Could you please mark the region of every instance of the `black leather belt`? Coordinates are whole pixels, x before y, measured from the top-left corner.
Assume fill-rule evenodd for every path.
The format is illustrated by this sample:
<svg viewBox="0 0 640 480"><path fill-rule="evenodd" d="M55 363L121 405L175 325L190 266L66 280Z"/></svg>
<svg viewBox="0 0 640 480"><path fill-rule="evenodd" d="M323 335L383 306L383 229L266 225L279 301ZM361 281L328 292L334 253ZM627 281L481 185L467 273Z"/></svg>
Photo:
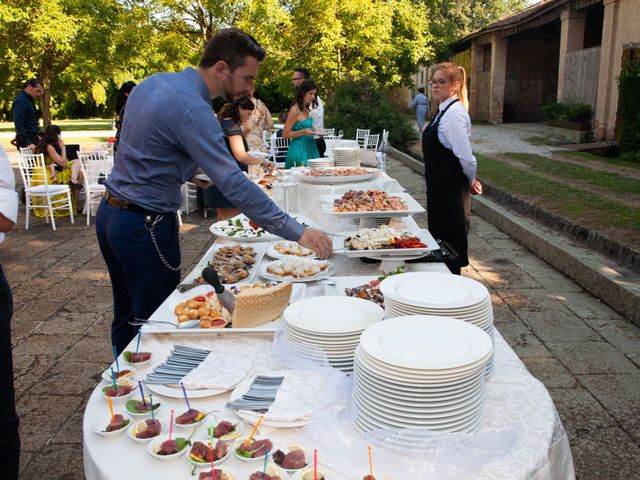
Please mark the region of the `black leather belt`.
<svg viewBox="0 0 640 480"><path fill-rule="evenodd" d="M114 207L122 210L126 210L131 212L140 213L146 215L163 215L163 212L157 212L148 210L140 206L130 202L126 200L122 200L115 197L106 190L103 195L107 202Z"/></svg>

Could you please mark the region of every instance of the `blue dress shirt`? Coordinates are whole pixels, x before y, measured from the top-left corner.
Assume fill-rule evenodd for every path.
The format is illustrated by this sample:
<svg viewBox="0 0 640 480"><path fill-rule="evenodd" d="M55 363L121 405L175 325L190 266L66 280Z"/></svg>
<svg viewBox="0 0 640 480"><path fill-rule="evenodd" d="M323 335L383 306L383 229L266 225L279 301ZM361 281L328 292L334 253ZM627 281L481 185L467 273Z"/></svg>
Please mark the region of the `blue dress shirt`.
<svg viewBox="0 0 640 480"><path fill-rule="evenodd" d="M110 194L156 212L176 212L181 206L181 186L195 174L197 166L201 167L225 196L246 215L268 231L287 239L297 241L304 232L305 228L280 209L251 181L242 172L226 147L223 131L212 109L210 93L203 79L195 69L189 67L178 73L161 73L150 76L138 85L130 94L114 167L105 184Z"/></svg>

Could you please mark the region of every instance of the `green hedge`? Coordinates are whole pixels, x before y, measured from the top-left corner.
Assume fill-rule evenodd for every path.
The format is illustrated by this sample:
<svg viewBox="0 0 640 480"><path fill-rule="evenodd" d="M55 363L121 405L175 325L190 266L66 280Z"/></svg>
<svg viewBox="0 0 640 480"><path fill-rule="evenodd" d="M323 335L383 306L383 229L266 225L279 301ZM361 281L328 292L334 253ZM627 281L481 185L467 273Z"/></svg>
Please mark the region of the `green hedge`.
<svg viewBox="0 0 640 480"><path fill-rule="evenodd" d="M545 105L541 108L543 116L547 120L562 120L579 122L586 121L590 121L592 112L590 105L578 103L551 103Z"/></svg>
<svg viewBox="0 0 640 480"><path fill-rule="evenodd" d="M620 147L622 152L635 152L635 155L629 155L630 158L640 159L640 59L626 60L622 65L621 73L618 80L619 94L619 99L618 110L620 121L619 125L620 137Z"/></svg>
<svg viewBox="0 0 640 480"><path fill-rule="evenodd" d="M418 137L414 128L403 114L401 108L386 98L381 90L375 87L369 81L363 80L358 81L346 80L338 84L334 94L325 101L325 127L330 128L336 128L336 134L339 130L343 131L345 138L355 138L356 128L370 129L372 134L382 134L384 128L389 131L389 142L403 148Z"/></svg>

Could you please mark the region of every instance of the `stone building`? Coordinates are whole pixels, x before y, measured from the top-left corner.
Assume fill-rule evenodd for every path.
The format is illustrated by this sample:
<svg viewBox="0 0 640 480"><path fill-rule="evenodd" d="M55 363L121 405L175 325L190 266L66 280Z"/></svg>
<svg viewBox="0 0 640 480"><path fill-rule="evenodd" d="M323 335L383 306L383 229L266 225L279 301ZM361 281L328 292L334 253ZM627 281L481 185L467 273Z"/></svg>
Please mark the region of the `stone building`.
<svg viewBox="0 0 640 480"><path fill-rule="evenodd" d="M461 39L451 46L452 60L466 67L469 79L470 114L473 120L485 120L493 123L514 122L532 122L542 120L541 106L554 101L584 103L592 105L593 116L592 123L595 141L614 139L616 134L618 95L617 81L623 58L640 56L640 0L544 0L516 14L493 23ZM414 81L416 88L428 80L428 68L422 64Z"/></svg>

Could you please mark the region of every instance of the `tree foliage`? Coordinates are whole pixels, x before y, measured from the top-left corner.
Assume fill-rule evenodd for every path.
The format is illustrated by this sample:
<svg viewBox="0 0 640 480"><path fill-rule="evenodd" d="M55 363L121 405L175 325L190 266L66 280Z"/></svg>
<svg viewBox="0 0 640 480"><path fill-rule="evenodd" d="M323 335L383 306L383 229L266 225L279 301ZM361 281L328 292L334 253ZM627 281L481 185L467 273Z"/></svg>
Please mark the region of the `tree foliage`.
<svg viewBox="0 0 640 480"><path fill-rule="evenodd" d="M389 88L402 84L416 69L419 61L431 59L445 51L446 44L523 5L525 0L158 0L3 0L0 4L0 116L8 118L12 99L27 78L36 76L44 80L45 94L42 104L45 123L53 116L112 115L116 89L126 80L139 81L157 71L175 71L197 62L207 41L224 26L238 26L255 36L268 52L258 80L258 91L283 103L293 96L290 80L292 68L302 66L310 69L323 97L330 97L341 81L366 79L375 88Z"/></svg>

